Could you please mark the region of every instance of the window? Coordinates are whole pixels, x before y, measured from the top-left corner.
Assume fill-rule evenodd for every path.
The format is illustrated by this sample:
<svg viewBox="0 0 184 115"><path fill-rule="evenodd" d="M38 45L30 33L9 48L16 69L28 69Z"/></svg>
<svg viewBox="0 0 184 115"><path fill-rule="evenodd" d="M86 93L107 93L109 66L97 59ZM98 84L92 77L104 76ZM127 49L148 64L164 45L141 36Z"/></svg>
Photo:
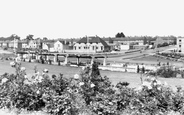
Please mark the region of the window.
<svg viewBox="0 0 184 115"><path fill-rule="evenodd" d="M95 47L96 46L93 46L93 51Z"/></svg>
<svg viewBox="0 0 184 115"><path fill-rule="evenodd" d="M74 46L75 51L76 50L76 46Z"/></svg>
<svg viewBox="0 0 184 115"><path fill-rule="evenodd" d="M103 46L101 46L101 50L103 50Z"/></svg>
<svg viewBox="0 0 184 115"><path fill-rule="evenodd" d="M78 47L78 49L81 49L81 47Z"/></svg>
<svg viewBox="0 0 184 115"><path fill-rule="evenodd" d="M181 45L178 46L181 47Z"/></svg>
<svg viewBox="0 0 184 115"><path fill-rule="evenodd" d="M181 39L178 41L181 42Z"/></svg>
<svg viewBox="0 0 184 115"><path fill-rule="evenodd" d="M98 47L95 48L98 49Z"/></svg>

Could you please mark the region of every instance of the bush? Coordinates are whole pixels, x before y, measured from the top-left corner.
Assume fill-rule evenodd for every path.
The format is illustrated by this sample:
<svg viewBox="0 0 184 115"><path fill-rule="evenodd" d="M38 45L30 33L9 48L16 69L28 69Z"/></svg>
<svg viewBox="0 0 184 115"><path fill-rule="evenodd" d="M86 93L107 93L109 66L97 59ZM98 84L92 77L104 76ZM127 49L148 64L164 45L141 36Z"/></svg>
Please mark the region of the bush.
<svg viewBox="0 0 184 115"><path fill-rule="evenodd" d="M156 74L162 77L167 78L176 77L177 70L176 72L176 70L172 70L174 69L170 66L162 66L161 68L157 70Z"/></svg>
<svg viewBox="0 0 184 115"><path fill-rule="evenodd" d="M48 70L41 75L40 75L35 66L35 72L30 81L26 75L26 71L24 67L21 67L21 63L15 62L10 65L16 69L16 75L10 75L7 73L3 74L0 79L1 82L0 87L0 108L6 108L12 110L16 109L19 113L22 111L26 111L30 112L37 111L42 111L50 114L59 115L61 114L66 115L77 115L81 114L96 115L118 115L122 114L141 115L149 114L147 115L158 114L166 114L173 113L184 114L184 92L179 86L175 92L170 88L156 79L154 78L146 78L143 82L141 86L137 88L128 88L129 83L125 82L120 82L115 86L111 84L107 76L102 77L98 68L98 66L95 62L92 66L92 68L88 66L83 68L80 75L77 74L70 78L66 78L61 74L57 75L48 76Z"/></svg>

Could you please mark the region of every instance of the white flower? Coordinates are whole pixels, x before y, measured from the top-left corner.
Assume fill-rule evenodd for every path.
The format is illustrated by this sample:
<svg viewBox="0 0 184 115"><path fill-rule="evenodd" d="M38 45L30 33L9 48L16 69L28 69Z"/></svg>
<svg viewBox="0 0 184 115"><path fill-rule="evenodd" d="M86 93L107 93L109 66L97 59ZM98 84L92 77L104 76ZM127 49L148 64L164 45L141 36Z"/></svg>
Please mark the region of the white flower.
<svg viewBox="0 0 184 115"><path fill-rule="evenodd" d="M160 85L162 84L160 80L159 82L157 79L157 84Z"/></svg>
<svg viewBox="0 0 184 115"><path fill-rule="evenodd" d="M82 70L85 70L87 68L84 66L83 65Z"/></svg>
<svg viewBox="0 0 184 115"><path fill-rule="evenodd" d="M152 86L150 85L149 84L148 89L152 89Z"/></svg>
<svg viewBox="0 0 184 115"><path fill-rule="evenodd" d="M44 77L40 76L37 78L38 82L42 82L43 78Z"/></svg>
<svg viewBox="0 0 184 115"><path fill-rule="evenodd" d="M155 86L158 84L155 82L152 84Z"/></svg>
<svg viewBox="0 0 184 115"><path fill-rule="evenodd" d="M19 70L24 71L27 69L25 67L20 67L22 68Z"/></svg>
<svg viewBox="0 0 184 115"><path fill-rule="evenodd" d="M143 90L142 89L142 86L140 86L136 89L139 91Z"/></svg>
<svg viewBox="0 0 184 115"><path fill-rule="evenodd" d="M74 77L74 79L79 79L79 75L77 74L75 74Z"/></svg>
<svg viewBox="0 0 184 115"><path fill-rule="evenodd" d="M44 69L43 72L48 73L49 72L48 69Z"/></svg>
<svg viewBox="0 0 184 115"><path fill-rule="evenodd" d="M144 81L142 85L144 86L148 86L152 84L151 83L146 81Z"/></svg>
<svg viewBox="0 0 184 115"><path fill-rule="evenodd" d="M21 58L20 57L16 57L15 60L18 64L19 63L21 62Z"/></svg>
<svg viewBox="0 0 184 115"><path fill-rule="evenodd" d="M3 78L1 82L4 83L9 80L7 78Z"/></svg>
<svg viewBox="0 0 184 115"><path fill-rule="evenodd" d="M24 75L24 78L28 78L27 75Z"/></svg>
<svg viewBox="0 0 184 115"><path fill-rule="evenodd" d="M72 91L69 87L67 90L70 94Z"/></svg>
<svg viewBox="0 0 184 115"><path fill-rule="evenodd" d="M40 94L40 91L38 89L36 93L39 94Z"/></svg>
<svg viewBox="0 0 184 115"><path fill-rule="evenodd" d="M11 67L14 67L15 66L15 62L10 62Z"/></svg>
<svg viewBox="0 0 184 115"><path fill-rule="evenodd" d="M92 88L95 86L93 83L89 86Z"/></svg>
<svg viewBox="0 0 184 115"><path fill-rule="evenodd" d="M145 82L147 81L143 82L142 86L144 86L148 88L148 89L152 89L151 83L149 82Z"/></svg>
<svg viewBox="0 0 184 115"><path fill-rule="evenodd" d="M164 85L167 86L169 84L166 82L164 82Z"/></svg>
<svg viewBox="0 0 184 115"><path fill-rule="evenodd" d="M80 82L79 84L80 86L84 85L84 82Z"/></svg>
<svg viewBox="0 0 184 115"><path fill-rule="evenodd" d="M39 75L35 76L35 80L34 78L35 82L42 82L43 78L42 76L37 76Z"/></svg>
<svg viewBox="0 0 184 115"><path fill-rule="evenodd" d="M39 75L39 72L36 72L35 75Z"/></svg>
<svg viewBox="0 0 184 115"><path fill-rule="evenodd" d="M157 87L158 90L161 90L161 87Z"/></svg>
<svg viewBox="0 0 184 115"><path fill-rule="evenodd" d="M109 105L113 105L113 103L111 102L109 102Z"/></svg>
<svg viewBox="0 0 184 115"><path fill-rule="evenodd" d="M155 77L152 77L151 80L152 81L156 80Z"/></svg>

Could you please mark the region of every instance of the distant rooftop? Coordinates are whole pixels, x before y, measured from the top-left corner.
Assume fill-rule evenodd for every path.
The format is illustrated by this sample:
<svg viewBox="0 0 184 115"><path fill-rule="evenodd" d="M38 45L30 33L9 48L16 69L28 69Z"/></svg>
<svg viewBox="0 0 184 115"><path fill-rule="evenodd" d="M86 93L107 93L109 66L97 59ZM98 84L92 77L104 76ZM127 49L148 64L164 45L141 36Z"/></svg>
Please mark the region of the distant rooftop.
<svg viewBox="0 0 184 115"><path fill-rule="evenodd" d="M90 36L88 37L84 37L77 42L78 43L101 43L105 46L108 46L108 44L103 40L99 37L97 36Z"/></svg>

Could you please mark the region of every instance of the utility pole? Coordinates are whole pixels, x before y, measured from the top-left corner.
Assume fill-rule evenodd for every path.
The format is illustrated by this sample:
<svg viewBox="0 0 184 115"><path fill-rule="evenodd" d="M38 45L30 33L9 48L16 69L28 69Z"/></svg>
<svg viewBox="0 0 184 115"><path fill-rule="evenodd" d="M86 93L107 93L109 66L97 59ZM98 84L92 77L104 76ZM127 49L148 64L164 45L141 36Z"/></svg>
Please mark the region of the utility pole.
<svg viewBox="0 0 184 115"><path fill-rule="evenodd" d="M14 53L16 53L15 50L15 34L13 34L14 44L14 50L13 48Z"/></svg>

